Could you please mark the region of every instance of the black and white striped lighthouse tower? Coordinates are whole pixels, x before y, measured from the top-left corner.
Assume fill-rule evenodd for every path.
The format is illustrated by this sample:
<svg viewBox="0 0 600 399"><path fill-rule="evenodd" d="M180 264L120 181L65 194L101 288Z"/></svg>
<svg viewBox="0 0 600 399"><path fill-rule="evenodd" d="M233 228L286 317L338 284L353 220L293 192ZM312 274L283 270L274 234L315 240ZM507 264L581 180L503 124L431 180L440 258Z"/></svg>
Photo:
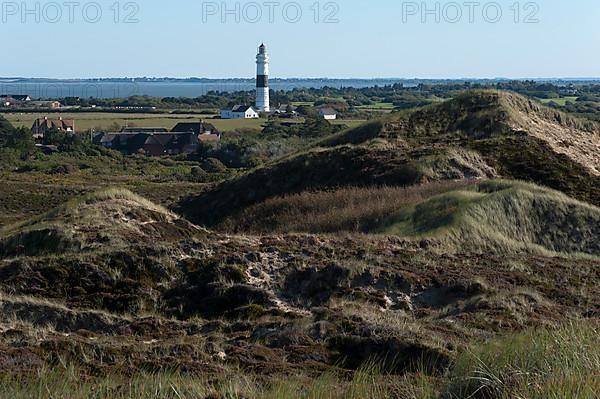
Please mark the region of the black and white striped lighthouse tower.
<svg viewBox="0 0 600 399"><path fill-rule="evenodd" d="M269 83L268 84L269 66L269 57L265 45L261 43L257 57L257 75L256 82L257 86L256 91L256 107L258 111L265 112L270 112Z"/></svg>

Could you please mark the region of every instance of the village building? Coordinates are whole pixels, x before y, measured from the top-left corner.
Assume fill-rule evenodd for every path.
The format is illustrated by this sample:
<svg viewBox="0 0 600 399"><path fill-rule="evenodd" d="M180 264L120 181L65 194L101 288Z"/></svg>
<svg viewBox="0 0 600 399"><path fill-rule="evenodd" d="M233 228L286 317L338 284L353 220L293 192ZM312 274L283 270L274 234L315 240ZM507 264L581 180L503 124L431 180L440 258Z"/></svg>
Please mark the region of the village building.
<svg viewBox="0 0 600 399"><path fill-rule="evenodd" d="M14 95L10 95L10 96L20 103L23 103L32 101L32 98L28 95L18 95L12 94Z"/></svg>
<svg viewBox="0 0 600 399"><path fill-rule="evenodd" d="M120 132L123 133L132 133L136 134L141 133L146 133L150 134L159 133L169 133L169 130L167 128L159 127L146 127L142 128L132 127L123 127Z"/></svg>
<svg viewBox="0 0 600 399"><path fill-rule="evenodd" d="M199 140L196 134L189 132L172 132L162 133L154 132L150 133L146 132L131 132L106 133L102 133L93 138L93 142L104 147L118 151L125 155L139 154L149 156L163 156L185 154L189 154L197 152L199 147Z"/></svg>
<svg viewBox="0 0 600 399"><path fill-rule="evenodd" d="M221 119L255 119L259 118L259 114L253 106L241 105L237 105L230 110L228 109L221 110Z"/></svg>
<svg viewBox="0 0 600 399"><path fill-rule="evenodd" d="M209 123L203 121L198 122L188 122L178 123L170 132L185 132L189 133L190 132L196 134L200 142L217 142L221 140L221 133L217 130L215 126Z"/></svg>
<svg viewBox="0 0 600 399"><path fill-rule="evenodd" d="M3 106L8 107L12 106L19 105L29 102L32 100L30 96L26 95L6 94L2 94L4 95L0 95L0 104Z"/></svg>
<svg viewBox="0 0 600 399"><path fill-rule="evenodd" d="M61 103L57 101L30 101L29 104L36 107L43 108L57 109L62 107Z"/></svg>
<svg viewBox="0 0 600 399"><path fill-rule="evenodd" d="M205 133L198 135L199 142L220 142L221 140L221 134L219 133L214 134L212 133Z"/></svg>
<svg viewBox="0 0 600 399"><path fill-rule="evenodd" d="M16 95L12 94L10 95L0 95L0 104L6 107L13 106L21 106L44 108L57 109L62 107L62 104L58 101L33 101L31 97L27 95Z"/></svg>
<svg viewBox="0 0 600 399"><path fill-rule="evenodd" d="M4 100L9 99L16 102L21 103L28 102L32 100L30 96L26 95L8 94L4 94L0 95L0 100Z"/></svg>
<svg viewBox="0 0 600 399"><path fill-rule="evenodd" d="M218 134L219 132L213 124L207 123L203 121L198 122L186 122L178 123L170 132L190 132L194 133L198 135L203 134Z"/></svg>
<svg viewBox="0 0 600 399"><path fill-rule="evenodd" d="M57 119L50 119L47 117L35 119L31 129L34 138L39 139L43 139L46 133L50 130L56 130L62 132L75 133L75 120L66 120L61 117Z"/></svg>
<svg viewBox="0 0 600 399"><path fill-rule="evenodd" d="M216 142L221 140L221 134L212 124L202 121L197 122L186 122L178 123L170 132L167 128L158 127L154 128L150 127L141 128L127 127L116 133L101 133L92 138L95 144L118 151L126 155L140 154L148 156L163 156L185 154L191 154L197 152L201 142Z"/></svg>
<svg viewBox="0 0 600 399"><path fill-rule="evenodd" d="M165 152L167 155L190 154L196 153L199 148L199 140L197 135L189 133L173 133L169 135L173 136L165 145Z"/></svg>
<svg viewBox="0 0 600 399"><path fill-rule="evenodd" d="M282 118L295 118L299 117L299 113L297 111L298 107L292 105L286 104L281 104L272 112Z"/></svg>
<svg viewBox="0 0 600 399"><path fill-rule="evenodd" d="M327 120L336 120L337 118L337 112L332 108L323 108L319 110L319 112L320 116Z"/></svg>
<svg viewBox="0 0 600 399"><path fill-rule="evenodd" d="M134 154L143 147L144 142L145 142L148 135L131 133L98 133L93 139L93 143L114 150L119 151L125 155L129 155Z"/></svg>

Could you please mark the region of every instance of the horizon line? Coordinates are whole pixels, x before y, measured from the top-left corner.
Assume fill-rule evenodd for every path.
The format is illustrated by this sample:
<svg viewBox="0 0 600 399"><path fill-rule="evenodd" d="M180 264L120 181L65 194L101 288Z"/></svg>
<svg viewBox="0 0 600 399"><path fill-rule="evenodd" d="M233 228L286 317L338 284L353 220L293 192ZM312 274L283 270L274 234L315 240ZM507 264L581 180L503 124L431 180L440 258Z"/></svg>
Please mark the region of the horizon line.
<svg viewBox="0 0 600 399"><path fill-rule="evenodd" d="M600 80L600 76L596 77L582 76L557 76L545 77L541 76L533 77L504 77L500 76L494 77L384 77L328 77L330 76L312 77L290 76L288 77L271 77L270 80L367 80L437 80L441 81L448 80L520 80ZM120 77L115 76L109 77L38 77L0 76L0 80L56 80L60 81L79 80L138 80L161 79L184 80L190 80L194 79L203 80L254 80L256 77L207 77L191 76L187 77L165 76L144 76L130 77L126 76Z"/></svg>

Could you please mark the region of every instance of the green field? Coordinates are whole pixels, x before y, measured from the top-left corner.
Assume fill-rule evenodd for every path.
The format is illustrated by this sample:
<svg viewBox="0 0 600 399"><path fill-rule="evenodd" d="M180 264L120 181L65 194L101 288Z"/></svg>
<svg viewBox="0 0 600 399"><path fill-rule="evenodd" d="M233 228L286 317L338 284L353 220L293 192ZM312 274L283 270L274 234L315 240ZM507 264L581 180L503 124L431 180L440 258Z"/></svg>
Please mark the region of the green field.
<svg viewBox="0 0 600 399"><path fill-rule="evenodd" d="M92 112L88 113L7 113L2 115L16 127L31 127L35 119L45 117L54 118L61 117L65 119L71 119L75 120L77 131L84 131L94 128L98 130L114 130L117 125L121 127L158 127L173 128L178 122L193 121L202 119L202 115L184 114L177 115L161 114L137 114L109 113Z"/></svg>
<svg viewBox="0 0 600 399"><path fill-rule="evenodd" d="M7 113L2 115L16 127L31 127L35 119L47 116L53 118L60 116L66 119L72 119L76 121L76 131L86 131L93 128L97 130L120 130L121 127L157 127L172 129L178 122L192 122L202 120L208 121L213 124L222 131L228 131L243 128L253 128L260 129L265 122L265 119L244 119L232 120L212 119L213 115L181 114L133 114L92 112L90 113L59 113L44 114L28 113Z"/></svg>
<svg viewBox="0 0 600 399"><path fill-rule="evenodd" d="M378 102L380 103L376 103L369 105L364 105L356 107L357 109L374 110L393 110L394 108L394 104L392 103Z"/></svg>
<svg viewBox="0 0 600 399"><path fill-rule="evenodd" d="M266 119L263 118L259 119L218 119L210 120L209 122L215 125L216 128L224 132L233 130L238 129L245 128L262 129L263 125L266 123Z"/></svg>
<svg viewBox="0 0 600 399"><path fill-rule="evenodd" d="M556 103L561 106L565 106L567 101L568 102L576 102L578 98L577 96L568 96L566 97L550 99L546 99L538 98L538 100L545 104L552 102Z"/></svg>
<svg viewBox="0 0 600 399"><path fill-rule="evenodd" d="M262 129L267 119L215 119L210 115L184 114L132 114L92 112L88 113L63 113L47 114L25 113L6 113L2 115L15 126L30 128L36 118L47 116L51 118L61 117L75 120L77 132L83 132L93 128L99 131L106 130L110 131L119 130L123 127L140 127L147 128L151 127L172 129L178 122L192 122L202 120L212 123L218 129L224 132L245 128ZM363 120L335 120L334 124L344 124L350 127L356 126L364 122ZM298 119L299 124L304 119Z"/></svg>

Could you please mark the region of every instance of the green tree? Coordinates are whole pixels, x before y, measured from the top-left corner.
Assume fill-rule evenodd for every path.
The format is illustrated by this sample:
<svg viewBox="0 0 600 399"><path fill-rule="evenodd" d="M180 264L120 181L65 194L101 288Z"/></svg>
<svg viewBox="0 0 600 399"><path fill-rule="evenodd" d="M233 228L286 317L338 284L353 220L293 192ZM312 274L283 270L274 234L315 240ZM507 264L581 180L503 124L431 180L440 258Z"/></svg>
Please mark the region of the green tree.
<svg viewBox="0 0 600 399"><path fill-rule="evenodd" d="M334 127L326 120L318 116L312 116L307 118L300 128L299 135L303 137L320 137L328 135L334 132Z"/></svg>
<svg viewBox="0 0 600 399"><path fill-rule="evenodd" d="M47 131L44 135L43 143L46 145L56 145L60 151L67 151L67 152L76 150L82 143L82 141L80 137L74 134L66 132L54 128Z"/></svg>
<svg viewBox="0 0 600 399"><path fill-rule="evenodd" d="M13 133L7 137L7 146L13 148L17 150L21 153L21 156L25 156L31 154L35 148L35 142L33 138L32 134L30 130L25 128L17 128L19 129L14 129Z"/></svg>
<svg viewBox="0 0 600 399"><path fill-rule="evenodd" d="M8 159L17 157L22 159L30 155L35 150L35 144L31 132L27 129L23 128L15 129L7 120L0 116L0 150L2 150L2 158Z"/></svg>

